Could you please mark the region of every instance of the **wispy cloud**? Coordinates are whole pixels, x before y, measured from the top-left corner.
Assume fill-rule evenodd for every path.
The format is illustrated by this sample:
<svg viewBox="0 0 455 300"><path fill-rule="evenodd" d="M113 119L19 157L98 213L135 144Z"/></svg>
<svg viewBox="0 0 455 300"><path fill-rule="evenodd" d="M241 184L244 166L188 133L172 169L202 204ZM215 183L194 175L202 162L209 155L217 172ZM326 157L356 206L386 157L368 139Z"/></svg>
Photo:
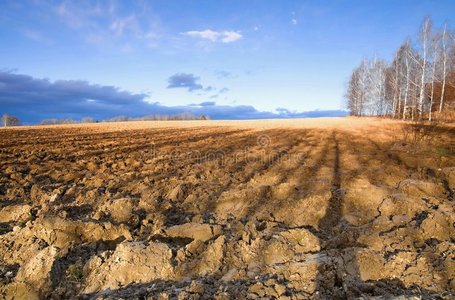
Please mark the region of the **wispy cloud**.
<svg viewBox="0 0 455 300"><path fill-rule="evenodd" d="M216 42L229 43L234 42L242 38L243 36L239 33L241 32L233 31L215 31L208 29L200 31L198 31L192 30L194 31L189 31L181 33L183 35L189 36L190 37L204 39L209 40L212 42Z"/></svg>
<svg viewBox="0 0 455 300"><path fill-rule="evenodd" d="M29 30L28 28L23 30L23 35L28 38L37 42L48 45L52 44L53 42L51 39L41 32L36 30L30 29Z"/></svg>
<svg viewBox="0 0 455 300"><path fill-rule="evenodd" d="M70 27L74 29L91 27L95 27L96 25L94 18L103 17L103 11L106 11L100 5L99 3L81 2L74 3L68 1L64 1L52 7L58 17L60 17L62 21Z"/></svg>
<svg viewBox="0 0 455 300"><path fill-rule="evenodd" d="M230 78L234 76L229 72L224 70L215 70L214 72L217 78L219 79L226 78Z"/></svg>
<svg viewBox="0 0 455 300"><path fill-rule="evenodd" d="M138 27L136 17L134 14L127 17L119 17L113 20L110 26L110 28L113 32L114 34L118 36L122 36L126 30L127 31L129 29L134 31L138 31Z"/></svg>
<svg viewBox="0 0 455 300"><path fill-rule="evenodd" d="M217 93L211 96L210 95L210 99L214 99L219 97L220 95L228 92L230 90L227 88L221 88Z"/></svg>
<svg viewBox="0 0 455 300"><path fill-rule="evenodd" d="M78 2L64 1L60 3L52 6L52 10L60 21L83 38L84 42L102 47L117 47L119 51L124 52L125 46L128 43L128 49L132 50L136 46L142 46L152 48L156 47L161 34L161 23L158 18L149 8L147 4L142 5L140 12L134 10L124 11L119 8L116 1L82 1Z"/></svg>
<svg viewBox="0 0 455 300"><path fill-rule="evenodd" d="M147 1L140 1L124 4L116 0L95 1L47 0L33 0L33 7L29 9L36 11L38 15L42 15L54 22L65 29L71 31L71 36L98 49L116 50L120 52L131 52L135 50L160 47L165 51L171 51L168 49L181 49L182 42L184 36L214 43L230 44L244 38L240 31L227 29L218 31L210 29L200 30L191 30L186 32L176 31L166 26L152 4ZM45 31L40 35L36 32L21 33L30 39L44 43L46 39L59 43L62 37L53 37L54 31ZM211 47L206 42L205 47Z"/></svg>

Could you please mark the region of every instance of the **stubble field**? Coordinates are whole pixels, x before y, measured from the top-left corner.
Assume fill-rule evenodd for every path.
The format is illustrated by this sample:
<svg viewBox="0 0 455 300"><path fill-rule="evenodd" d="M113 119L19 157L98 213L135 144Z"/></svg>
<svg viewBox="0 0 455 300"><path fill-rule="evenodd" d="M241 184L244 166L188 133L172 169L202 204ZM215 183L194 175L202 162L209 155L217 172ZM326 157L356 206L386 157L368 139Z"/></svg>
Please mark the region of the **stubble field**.
<svg viewBox="0 0 455 300"><path fill-rule="evenodd" d="M85 299L259 299L333 299L408 296L452 299L455 295L455 126L413 128L411 124L377 119L332 118L295 120L136 122L0 129L0 293L6 299L78 298Z"/></svg>

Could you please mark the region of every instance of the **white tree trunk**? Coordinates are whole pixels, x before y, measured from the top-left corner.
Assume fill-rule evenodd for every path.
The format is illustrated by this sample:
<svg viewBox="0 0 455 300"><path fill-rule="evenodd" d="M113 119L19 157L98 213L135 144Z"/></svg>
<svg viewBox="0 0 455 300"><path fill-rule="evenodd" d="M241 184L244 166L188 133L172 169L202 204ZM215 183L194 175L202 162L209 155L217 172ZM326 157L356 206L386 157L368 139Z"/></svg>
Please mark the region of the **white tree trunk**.
<svg viewBox="0 0 455 300"><path fill-rule="evenodd" d="M447 73L446 66L447 61L446 46L446 28L447 26L445 25L442 37L442 61L443 65L442 78L442 83L441 92L440 103L439 112L441 113L443 109L444 105L444 97L446 81L446 71Z"/></svg>
<svg viewBox="0 0 455 300"><path fill-rule="evenodd" d="M434 101L434 87L436 79L436 66L438 65L439 61L438 49L439 45L439 36L435 36L433 43L432 55L433 59L433 64L431 84L431 96L429 112L429 120L431 123L432 119L432 112Z"/></svg>
<svg viewBox="0 0 455 300"><path fill-rule="evenodd" d="M419 120L422 120L423 112L423 105L425 89L425 77L427 58L427 42L429 31L430 26L430 22L429 19L425 19L422 30L422 39L423 61L421 69L422 72L421 77L420 85L419 104Z"/></svg>
<svg viewBox="0 0 455 300"><path fill-rule="evenodd" d="M431 88L431 95L429 113L429 120L431 123L432 119L432 111L434 100L434 85L436 78L435 79L437 60L437 51L438 45L437 41L434 41L433 58L433 67L432 71Z"/></svg>
<svg viewBox="0 0 455 300"><path fill-rule="evenodd" d="M406 119L406 112L408 99L409 83L410 77L409 79L410 73L409 63L408 54L409 49L406 53L405 59L406 65L406 83L404 99L403 114L403 119Z"/></svg>
<svg viewBox="0 0 455 300"><path fill-rule="evenodd" d="M398 94L399 90L398 79L399 70L398 72L399 67L398 62L398 55L396 55L395 60L395 69L394 88L394 95L392 108L393 112L393 118L395 118L396 117L398 104L397 102L398 100Z"/></svg>

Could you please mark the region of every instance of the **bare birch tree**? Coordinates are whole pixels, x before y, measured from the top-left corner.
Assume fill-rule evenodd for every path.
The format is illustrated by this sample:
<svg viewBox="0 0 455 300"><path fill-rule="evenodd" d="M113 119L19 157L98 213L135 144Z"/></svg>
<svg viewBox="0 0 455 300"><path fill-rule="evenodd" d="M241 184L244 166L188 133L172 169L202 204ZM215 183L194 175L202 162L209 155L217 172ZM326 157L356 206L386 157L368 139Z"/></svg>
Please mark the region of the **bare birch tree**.
<svg viewBox="0 0 455 300"><path fill-rule="evenodd" d="M428 44L429 38L431 34L432 23L430 19L426 17L423 22L421 29L420 37L422 45L422 52L421 75L420 83L419 102L419 120L422 120L423 112L423 107L425 95L425 79L427 63L428 48Z"/></svg>
<svg viewBox="0 0 455 300"><path fill-rule="evenodd" d="M405 48L404 57L405 55L405 62L406 76L405 81L406 83L405 88L404 101L403 110L403 114L402 118L406 120L406 114L408 107L408 98L410 83L410 70L409 56L410 48L409 41L407 41L404 46Z"/></svg>
<svg viewBox="0 0 455 300"><path fill-rule="evenodd" d="M10 115L5 113L1 118L1 123L2 123L4 127L11 126L16 126L20 125L20 121L18 117Z"/></svg>
<svg viewBox="0 0 455 300"><path fill-rule="evenodd" d="M422 120L428 116L428 120L433 121L435 110L443 111L447 101L447 89L455 86L455 36L448 28L446 24L441 31L433 32L430 18L424 18L419 31L419 37L413 41L409 38L399 47L391 63L377 58L371 59L363 59L359 66L353 70L346 93L347 103L352 115L362 116L366 115L387 116L405 119Z"/></svg>
<svg viewBox="0 0 455 300"><path fill-rule="evenodd" d="M432 43L431 52L432 59L431 66L432 66L431 71L431 90L430 94L429 115L429 121L432 121L432 115L434 100L434 89L436 81L436 71L439 60L438 51L439 43L440 39L439 34L435 34L432 39Z"/></svg>
<svg viewBox="0 0 455 300"><path fill-rule="evenodd" d="M442 46L441 51L442 74L441 75L442 80L441 91L440 104L439 109L439 113L441 113L444 107L444 97L446 84L447 72L447 48L448 38L447 29L447 25L445 24L443 32L441 38L441 42Z"/></svg>

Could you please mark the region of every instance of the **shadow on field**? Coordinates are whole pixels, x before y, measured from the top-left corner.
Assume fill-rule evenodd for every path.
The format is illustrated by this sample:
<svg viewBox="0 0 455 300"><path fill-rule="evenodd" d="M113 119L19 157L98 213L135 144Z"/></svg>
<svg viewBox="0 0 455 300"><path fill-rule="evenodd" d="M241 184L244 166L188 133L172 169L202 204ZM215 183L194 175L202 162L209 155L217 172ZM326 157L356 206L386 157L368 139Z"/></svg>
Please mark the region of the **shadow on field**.
<svg viewBox="0 0 455 300"><path fill-rule="evenodd" d="M355 153L361 168L368 169L372 156L384 162L384 169L388 163L405 167L408 172L418 172L417 168L409 166L401 160L399 156L389 150L390 145L385 146L369 138L365 139L369 144L359 142L360 138L356 135L345 133L341 135L334 132L332 138L334 151L333 172L331 194L328 207L325 214L320 220L317 235L321 240L322 250L327 256L321 256L318 275L316 279L318 292L322 299L345 299L354 297L377 296L417 296L426 299L442 298L432 290L426 289L416 284L409 285L397 278L362 281L359 259L366 259L358 254L364 249L368 249L369 245L364 245L358 242L362 235L374 230L374 220L362 226L357 226L350 224L343 217L344 196L346 188L342 186L342 182L353 179L363 172L341 165L341 158L343 154L340 149L340 140L344 141L348 151ZM417 259L422 256L438 277L447 280L450 272L449 268L441 269L437 267L440 259L432 253L431 248L442 241L430 239L425 241L423 246L418 247L414 246L407 249L384 253L387 263L390 258L402 252L417 252ZM404 229L400 234L405 237L414 237L416 240L420 238L414 230L421 226L422 222L428 217L428 213L424 211L415 215L410 221L415 223L414 228L408 228L409 224L401 226L392 227L387 233L392 233L398 229ZM368 149L373 147L369 158L359 154L357 149ZM369 173L371 182L383 183L373 173ZM368 268L375 268L367 261L360 262ZM381 270L368 270L380 274ZM378 207L379 216L382 214ZM443 130L441 132L447 133L449 131ZM340 175L343 174L343 181Z"/></svg>

